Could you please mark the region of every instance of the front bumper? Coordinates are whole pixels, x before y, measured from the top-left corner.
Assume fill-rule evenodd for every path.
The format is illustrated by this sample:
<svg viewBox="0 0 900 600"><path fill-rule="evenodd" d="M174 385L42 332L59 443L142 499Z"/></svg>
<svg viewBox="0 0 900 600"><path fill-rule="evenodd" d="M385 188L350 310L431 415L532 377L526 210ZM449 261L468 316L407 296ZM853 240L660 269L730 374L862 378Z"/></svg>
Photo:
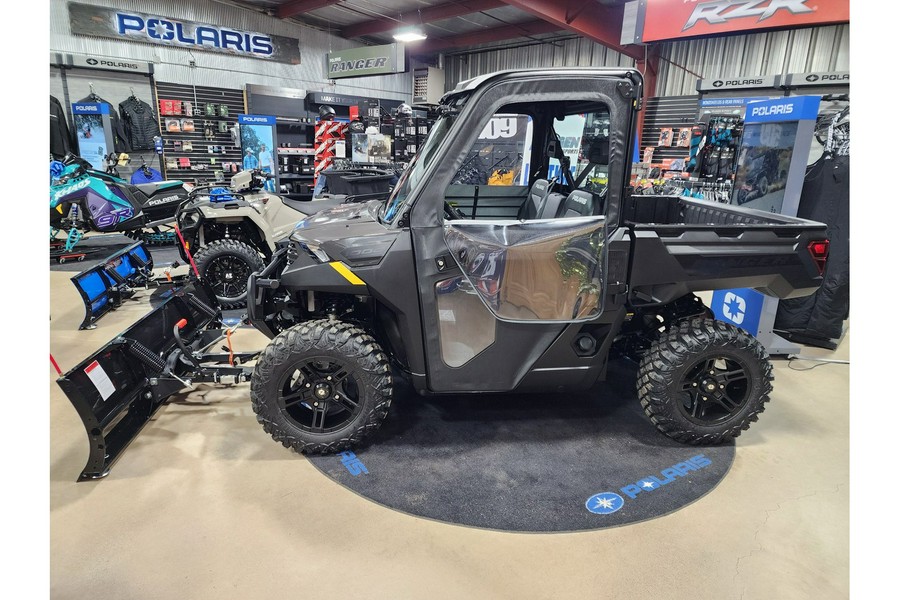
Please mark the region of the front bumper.
<svg viewBox="0 0 900 600"><path fill-rule="evenodd" d="M287 265L287 248L282 248L274 253L271 261L261 272L251 274L248 281L247 307L249 320L253 326L268 337L273 338L279 333L278 328L274 326L278 309L273 295L280 286L279 276Z"/></svg>

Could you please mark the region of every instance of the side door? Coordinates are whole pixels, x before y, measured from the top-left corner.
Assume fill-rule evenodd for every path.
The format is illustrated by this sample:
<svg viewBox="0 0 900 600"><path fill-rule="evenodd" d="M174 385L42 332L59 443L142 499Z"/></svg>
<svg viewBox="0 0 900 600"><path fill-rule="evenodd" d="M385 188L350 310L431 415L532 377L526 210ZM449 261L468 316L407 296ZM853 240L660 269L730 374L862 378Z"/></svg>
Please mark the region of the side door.
<svg viewBox="0 0 900 600"><path fill-rule="evenodd" d="M619 158L609 162L609 199L615 206L625 173L626 133L630 128L632 100L621 95L616 88L622 78L552 78L498 84L470 100L460 115L454 135L446 140L436 166L418 191L410 216L423 325L428 386L433 392L470 391L510 391L515 387L567 327L599 318L603 310L606 231L607 216L597 215L527 221L510 220L486 221L455 219L442 207L451 196L452 182L477 139L477 135L492 116L514 111L516 102L528 100L530 106L552 111L551 105L569 101L600 102L609 109L612 132L621 127L622 135L610 135L610 155Z"/></svg>

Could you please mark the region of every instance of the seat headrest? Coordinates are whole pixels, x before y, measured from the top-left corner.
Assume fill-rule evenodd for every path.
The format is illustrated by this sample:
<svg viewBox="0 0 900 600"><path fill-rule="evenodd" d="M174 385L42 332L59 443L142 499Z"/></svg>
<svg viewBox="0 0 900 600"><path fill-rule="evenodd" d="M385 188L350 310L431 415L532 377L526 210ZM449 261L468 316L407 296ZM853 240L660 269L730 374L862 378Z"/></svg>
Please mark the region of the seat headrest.
<svg viewBox="0 0 900 600"><path fill-rule="evenodd" d="M594 214L595 208L595 198L592 193L582 190L573 190L567 197L562 207L560 217L567 217L590 216Z"/></svg>

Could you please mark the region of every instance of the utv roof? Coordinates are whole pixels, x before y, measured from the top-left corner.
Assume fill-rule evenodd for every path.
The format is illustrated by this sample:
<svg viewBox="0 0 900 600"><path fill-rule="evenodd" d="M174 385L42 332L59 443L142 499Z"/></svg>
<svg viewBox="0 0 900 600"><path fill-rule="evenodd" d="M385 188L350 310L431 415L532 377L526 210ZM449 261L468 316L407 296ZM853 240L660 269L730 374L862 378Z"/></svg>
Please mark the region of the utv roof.
<svg viewBox="0 0 900 600"><path fill-rule="evenodd" d="M602 77L617 77L621 78L628 77L634 79L641 78L640 72L635 69L584 67L564 67L559 69L536 68L503 70L490 73L459 82L455 88L442 97L440 103L444 104L446 100L454 96L465 92L469 92L491 81L508 78L523 78L540 76L544 77L551 76L566 77L576 75L588 75Z"/></svg>

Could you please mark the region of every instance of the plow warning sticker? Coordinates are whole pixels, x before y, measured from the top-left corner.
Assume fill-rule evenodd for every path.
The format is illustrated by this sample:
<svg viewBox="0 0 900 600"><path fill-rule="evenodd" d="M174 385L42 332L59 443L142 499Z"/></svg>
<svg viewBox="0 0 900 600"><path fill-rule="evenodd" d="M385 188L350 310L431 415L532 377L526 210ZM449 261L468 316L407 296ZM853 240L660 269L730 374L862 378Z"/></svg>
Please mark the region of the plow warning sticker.
<svg viewBox="0 0 900 600"><path fill-rule="evenodd" d="M85 368L85 372L99 392L103 400L108 399L116 389L107 374L96 359Z"/></svg>

